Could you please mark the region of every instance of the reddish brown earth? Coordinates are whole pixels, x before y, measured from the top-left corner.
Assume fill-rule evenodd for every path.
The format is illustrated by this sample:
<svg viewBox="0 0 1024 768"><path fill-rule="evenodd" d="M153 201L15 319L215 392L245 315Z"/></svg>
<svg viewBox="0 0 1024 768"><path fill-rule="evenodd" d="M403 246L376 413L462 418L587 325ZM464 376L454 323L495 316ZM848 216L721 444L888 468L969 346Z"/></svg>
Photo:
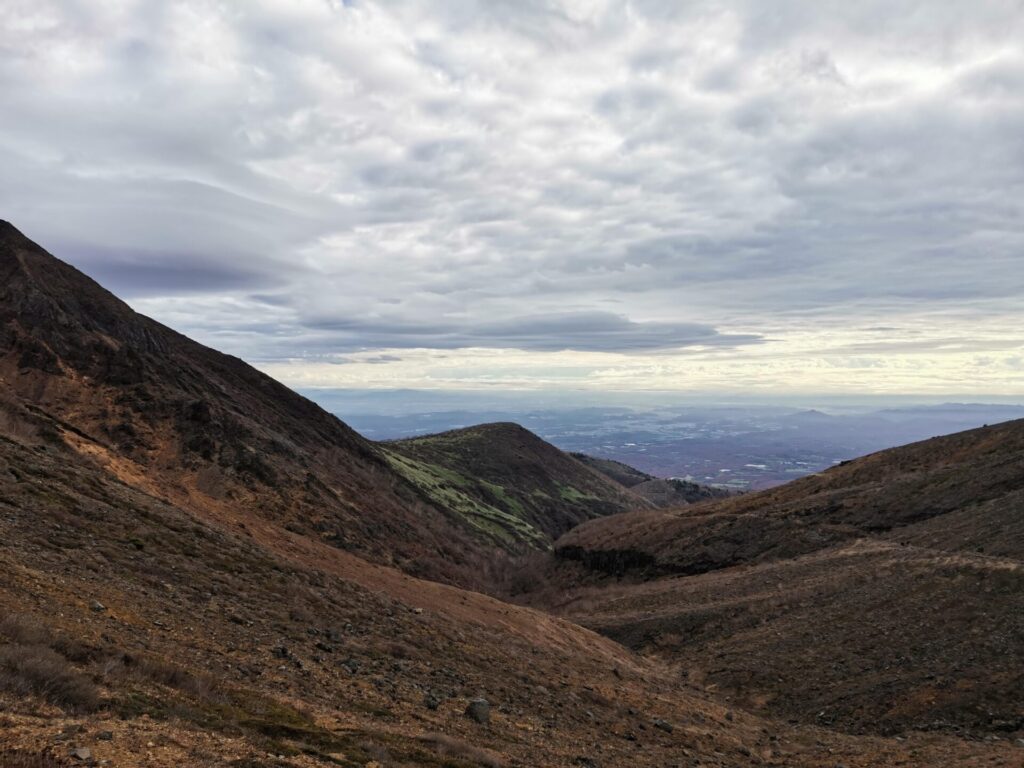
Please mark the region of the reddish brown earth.
<svg viewBox="0 0 1024 768"><path fill-rule="evenodd" d="M792 724L755 710L756 704L712 689L701 674L681 674L674 656L646 656L571 622L467 590L414 577L413 571L461 583L484 578L494 551L394 472L379 450L329 415L238 361L208 350L134 313L96 285L4 225L0 230L0 728L0 766L352 766L773 766L1019 765L1021 752L1010 740L974 741L952 733L907 731L901 738L846 734L819 724ZM463 714L470 699L480 696L492 703L490 722L477 723ZM922 529L915 534L935 542L948 532Z"/></svg>

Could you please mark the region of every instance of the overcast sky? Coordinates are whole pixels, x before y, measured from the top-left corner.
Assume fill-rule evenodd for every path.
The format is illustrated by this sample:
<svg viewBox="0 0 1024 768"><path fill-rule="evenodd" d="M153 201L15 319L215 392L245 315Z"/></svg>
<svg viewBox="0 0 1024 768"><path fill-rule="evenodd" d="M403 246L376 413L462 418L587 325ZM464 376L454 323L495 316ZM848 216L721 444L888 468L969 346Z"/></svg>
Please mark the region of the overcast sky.
<svg viewBox="0 0 1024 768"><path fill-rule="evenodd" d="M1020 0L629 2L279 0L272 2L4 0L0 10L0 216L119 294L139 310L299 387L551 388L1024 394L1024 3Z"/></svg>

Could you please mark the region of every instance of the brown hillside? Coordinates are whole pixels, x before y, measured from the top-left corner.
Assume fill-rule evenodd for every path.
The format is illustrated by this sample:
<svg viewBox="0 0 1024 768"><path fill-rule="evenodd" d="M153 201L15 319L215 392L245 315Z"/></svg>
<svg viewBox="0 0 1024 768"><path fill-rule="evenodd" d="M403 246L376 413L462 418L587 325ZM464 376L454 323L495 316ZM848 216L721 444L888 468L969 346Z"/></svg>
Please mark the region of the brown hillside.
<svg viewBox="0 0 1024 768"><path fill-rule="evenodd" d="M443 508L394 464L396 454L368 443L333 417L235 359L213 352L137 314L100 287L5 226L0 232L0 745L0 766L311 768L599 766L852 766L1014 765L1021 752L1010 740L974 742L946 733L909 733L904 739L845 735L827 727L779 722L730 703L656 658L645 658L578 625L457 587L421 580L382 562L466 583L495 555L460 509Z"/></svg>
<svg viewBox="0 0 1024 768"><path fill-rule="evenodd" d="M646 511L590 522L568 533L556 544L563 557L585 560L596 567L619 572L641 567L646 573L699 573L744 563L792 557L870 534L891 531L952 513L971 515L971 509L998 516L1015 530L1021 525L1019 510L1012 501L1024 486L1024 421L1016 421L929 440L873 454L783 486L688 509L659 512ZM1023 558L1024 551L1008 552L1004 543L999 550Z"/></svg>
<svg viewBox="0 0 1024 768"><path fill-rule="evenodd" d="M457 514L425 503L414 487L393 471L382 453L335 417L237 359L206 348L137 313L86 276L42 250L4 222L0 226L0 400L7 409L21 405L51 419L53 429L66 435L77 450L114 471L125 481L187 507L218 510L225 515L254 514L334 546L436 578L465 583L477 583L482 542Z"/></svg>
<svg viewBox="0 0 1024 768"><path fill-rule="evenodd" d="M660 508L680 507L700 502L732 496L736 492L675 478L657 478L618 461L599 458L580 453L571 453L574 458L631 490L635 494L642 497L655 507Z"/></svg>
<svg viewBox="0 0 1024 768"><path fill-rule="evenodd" d="M1024 685L1024 565L1019 561L967 553L952 553L864 539L790 559L715 571L697 576L661 578L642 585L576 591L562 606L562 613L634 649L677 665L690 680L724 693L733 702L750 710L859 733L904 733L910 731L948 730L976 735L1021 733L1024 728L1024 704L1019 693Z"/></svg>
<svg viewBox="0 0 1024 768"><path fill-rule="evenodd" d="M624 584L577 589L557 599L562 613L633 648L679 666L686 675L752 710L858 733L888 733L941 730L989 738L1024 735L1024 566L1024 422L1018 421L935 439L875 454L779 488L681 511L633 513L586 524L558 541L560 555L575 563L554 572L563 583L582 582L576 569L628 576Z"/></svg>
<svg viewBox="0 0 1024 768"><path fill-rule="evenodd" d="M821 766L823 759L858 766L953 764L967 766L996 765L1016 755L1009 743L968 743L940 735L916 735L905 741L848 738L820 728L793 727L728 709L656 662L640 659L616 644L568 623L471 592L423 581L380 567L252 514L238 531L135 489L74 451L46 440L44 423L29 414L18 431L21 437L0 440L0 765L61 764L75 749L112 766L360 766L634 766ZM470 699L479 695L493 704L489 724L478 724L462 714Z"/></svg>
<svg viewBox="0 0 1024 768"><path fill-rule="evenodd" d="M625 487L631 488L643 482L656 479L655 477L624 463L615 460L596 457L584 453L572 452L571 456L595 470L609 477Z"/></svg>

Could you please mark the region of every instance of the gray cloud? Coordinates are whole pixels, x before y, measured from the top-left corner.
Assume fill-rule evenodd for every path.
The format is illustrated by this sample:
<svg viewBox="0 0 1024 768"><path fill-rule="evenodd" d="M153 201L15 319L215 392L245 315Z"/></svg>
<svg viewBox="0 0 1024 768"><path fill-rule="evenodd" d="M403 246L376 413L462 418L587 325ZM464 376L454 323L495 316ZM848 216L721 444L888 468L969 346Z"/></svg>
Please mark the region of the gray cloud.
<svg viewBox="0 0 1024 768"><path fill-rule="evenodd" d="M172 4L40 1L0 7L0 82L5 98L0 130L0 204L4 217L167 323L251 359L395 348L515 347L524 349L644 352L695 346L743 348L782 328L899 325L918 316L970 312L975 318L1019 316L1024 285L1024 17L1017 1L909 3L710 2L484 2L252 2L242 8L187 1Z"/></svg>
<svg viewBox="0 0 1024 768"><path fill-rule="evenodd" d="M498 321L476 322L381 322L354 318L314 320L307 321L304 326L334 333L324 341L336 350L347 343L370 347L389 348L427 347L442 349L491 346L538 351L555 351L570 350L616 352L656 351L692 347L734 347L761 342L760 336L745 334L723 334L708 326L694 323L637 323L614 313L592 311L516 317ZM371 361L387 362L397 358L381 356Z"/></svg>

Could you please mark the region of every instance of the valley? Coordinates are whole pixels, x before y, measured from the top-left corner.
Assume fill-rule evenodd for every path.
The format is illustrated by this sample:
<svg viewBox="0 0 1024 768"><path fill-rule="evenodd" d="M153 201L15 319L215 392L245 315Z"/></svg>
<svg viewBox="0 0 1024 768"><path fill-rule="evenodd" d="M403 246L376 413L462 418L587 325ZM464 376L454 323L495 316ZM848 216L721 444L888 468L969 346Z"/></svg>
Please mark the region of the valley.
<svg viewBox="0 0 1024 768"><path fill-rule="evenodd" d="M708 396L687 401L667 393L646 398L579 393L595 404L576 408L560 401L548 402L541 398L498 398L472 392L450 395L443 393L387 392L344 393L328 390L308 390L303 393L329 410L342 415L351 426L370 439L398 439L485 422L514 421L563 450L624 462L659 478L673 477L739 491L760 490L778 485L872 452L936 436L1024 417L1024 407L1012 404L968 404L857 400L823 398L821 409L792 397L789 402L720 402ZM622 405L603 404L607 401L623 400Z"/></svg>
<svg viewBox="0 0 1024 768"><path fill-rule="evenodd" d="M0 767L52 766L439 767L794 766L1019 766L1024 764L1024 421L1007 422L868 455L781 486L739 496L699 484L671 486L636 469L562 451L532 428L502 421L400 440L372 439L242 361L199 344L142 315L5 223L0 227Z"/></svg>

